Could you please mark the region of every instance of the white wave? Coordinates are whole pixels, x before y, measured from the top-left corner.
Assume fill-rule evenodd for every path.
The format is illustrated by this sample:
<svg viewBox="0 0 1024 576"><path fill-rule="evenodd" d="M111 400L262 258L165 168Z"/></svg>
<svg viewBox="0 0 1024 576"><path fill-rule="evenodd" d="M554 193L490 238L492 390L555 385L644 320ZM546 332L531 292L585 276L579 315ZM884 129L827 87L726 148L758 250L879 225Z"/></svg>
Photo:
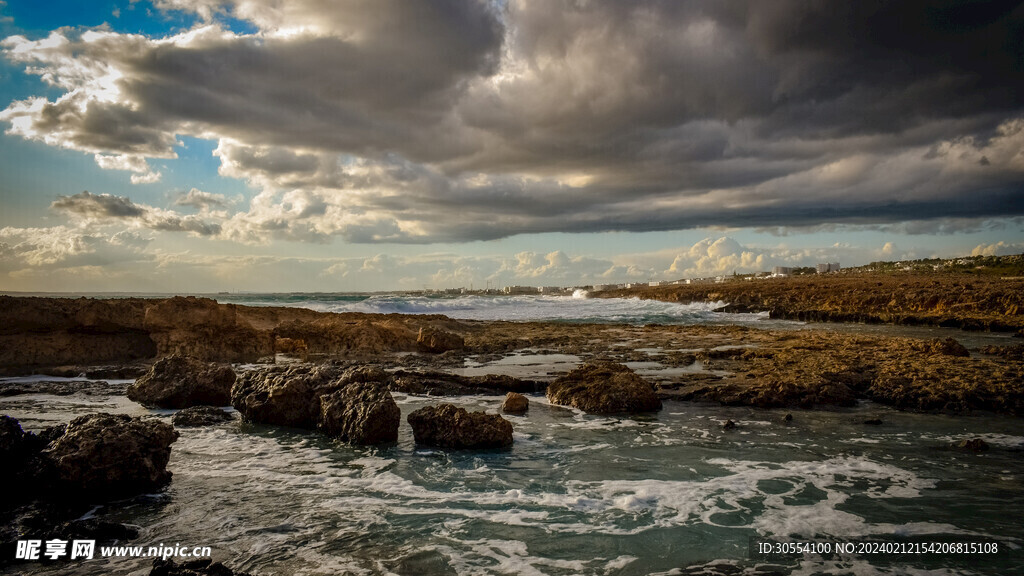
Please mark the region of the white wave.
<svg viewBox="0 0 1024 576"><path fill-rule="evenodd" d="M320 311L337 312L424 314L442 314L456 319L530 321L553 320L620 323L694 323L714 321L743 322L755 322L767 319L767 314L736 314L714 313L715 309L725 306L725 301L684 304L634 298L588 298L578 292L570 296L489 296L467 295L452 297L389 295L374 295L358 302L305 300L297 302L282 302L283 305L304 307Z"/></svg>

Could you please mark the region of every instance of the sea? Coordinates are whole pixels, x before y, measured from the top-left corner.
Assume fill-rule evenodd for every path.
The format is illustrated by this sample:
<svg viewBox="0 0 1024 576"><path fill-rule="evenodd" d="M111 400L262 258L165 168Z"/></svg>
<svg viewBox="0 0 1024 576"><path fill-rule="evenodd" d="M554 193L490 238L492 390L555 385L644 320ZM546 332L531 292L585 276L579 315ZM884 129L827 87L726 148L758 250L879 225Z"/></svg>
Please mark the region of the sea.
<svg viewBox="0 0 1024 576"><path fill-rule="evenodd" d="M988 414L957 416L904 413L870 402L835 410L768 410L669 401L660 413L630 417L595 416L549 404L543 396L533 396L526 416L505 416L514 423L514 447L503 451L443 451L416 446L404 416L439 399L395 393L404 417L396 445L355 448L307 431L234 422L207 428L181 428L169 465L174 481L159 493L94 506L88 516L130 524L141 532L133 547L210 547L213 559L255 575L419 574L484 575L739 575L884 574L955 575L1024 574L1024 424L1020 418ZM236 304L299 306L323 311L442 314L462 319L650 324L735 324L776 329L872 331L917 337L958 337L969 346L1009 342L1008 337L937 329L804 324L770 319L764 314L725 314L714 311L725 303L686 305L640 300L542 296L429 296L417 295L231 294L211 297ZM0 396L0 409L34 431L87 413L108 412L169 420L174 411L146 409L123 396L96 394ZM123 557L0 565L0 574L148 574L153 559ZM466 370L534 375L571 368L580 360L568 354L541 355L525 349L505 359L467 358ZM497 412L502 397L482 395L444 399L472 410ZM981 437L991 449L977 454L956 448L959 441ZM28 375L17 380L26 383L60 378ZM773 550L795 554L766 555Z"/></svg>

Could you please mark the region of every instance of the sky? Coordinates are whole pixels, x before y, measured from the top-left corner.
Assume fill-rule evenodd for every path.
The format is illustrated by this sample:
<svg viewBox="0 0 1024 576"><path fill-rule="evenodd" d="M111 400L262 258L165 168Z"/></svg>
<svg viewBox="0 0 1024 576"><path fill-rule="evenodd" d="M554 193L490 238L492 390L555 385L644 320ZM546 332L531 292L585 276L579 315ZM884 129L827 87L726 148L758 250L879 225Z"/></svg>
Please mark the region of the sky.
<svg viewBox="0 0 1024 576"><path fill-rule="evenodd" d="M103 0L92 2L6 0L0 12L0 290L85 292L354 291L603 284L744 273L838 261L845 267L885 260L1024 252L1024 4L1002 0L825 2L810 0L737 1L505 0Z"/></svg>

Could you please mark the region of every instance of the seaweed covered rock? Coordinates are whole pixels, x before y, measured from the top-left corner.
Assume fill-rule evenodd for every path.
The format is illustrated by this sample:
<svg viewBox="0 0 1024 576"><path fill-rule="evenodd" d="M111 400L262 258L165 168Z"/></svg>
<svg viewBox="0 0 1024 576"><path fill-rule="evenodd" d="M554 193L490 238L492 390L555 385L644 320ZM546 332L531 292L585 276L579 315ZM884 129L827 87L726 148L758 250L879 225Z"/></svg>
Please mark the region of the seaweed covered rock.
<svg viewBox="0 0 1024 576"><path fill-rule="evenodd" d="M646 412L661 410L662 405L651 384L636 374L625 365L614 363L595 363L584 365L557 379L548 386L547 397L554 404L571 406L589 413L602 414Z"/></svg>
<svg viewBox="0 0 1024 576"><path fill-rule="evenodd" d="M187 356L170 356L157 361L149 372L128 387L127 394L129 398L146 406L165 408L184 408L203 405L223 406L229 404L231 397L231 389L237 377L230 366L206 362Z"/></svg>
<svg viewBox="0 0 1024 576"><path fill-rule="evenodd" d="M410 414L407 419L413 430L415 440L417 444L453 449L507 448L513 444L513 429L511 423L498 415L489 415L483 412L468 412L463 408L445 403L419 409Z"/></svg>
<svg viewBox="0 0 1024 576"><path fill-rule="evenodd" d="M50 445L43 453L52 461L57 482L66 489L82 494L101 497L124 497L157 489L170 481L172 475L166 468L171 452L170 446L179 436L171 425L157 421L102 413L77 417L69 423L64 434Z"/></svg>
<svg viewBox="0 0 1024 576"><path fill-rule="evenodd" d="M385 385L378 382L355 382L347 385L335 391L320 397L320 413L318 428L325 433L354 444L370 445L397 441L401 412Z"/></svg>
<svg viewBox="0 0 1024 576"><path fill-rule="evenodd" d="M217 407L211 406L194 406L182 410L176 413L171 420L175 427L193 427L210 426L233 420L231 414Z"/></svg>

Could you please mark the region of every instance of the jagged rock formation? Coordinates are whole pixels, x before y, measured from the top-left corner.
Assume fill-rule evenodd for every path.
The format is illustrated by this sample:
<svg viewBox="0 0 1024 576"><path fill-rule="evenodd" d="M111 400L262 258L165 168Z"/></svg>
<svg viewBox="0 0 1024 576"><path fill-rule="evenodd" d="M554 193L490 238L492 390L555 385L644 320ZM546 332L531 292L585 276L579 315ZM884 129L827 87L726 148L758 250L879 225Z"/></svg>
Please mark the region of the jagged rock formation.
<svg viewBox="0 0 1024 576"><path fill-rule="evenodd" d="M660 410L662 405L652 385L624 365L615 363L596 363L582 366L555 380L547 387L547 397L554 404L571 406L589 413L602 414L646 412Z"/></svg>
<svg viewBox="0 0 1024 576"><path fill-rule="evenodd" d="M462 350L465 345L463 337L457 334L429 327L424 327L419 330L417 338L417 344L421 350L432 353L442 353L451 350Z"/></svg>
<svg viewBox="0 0 1024 576"><path fill-rule="evenodd" d="M422 408L411 413L407 419L413 430L415 440L417 444L452 449L477 449L510 447L513 443L513 429L511 423L498 415L489 415L483 412L469 412L462 408L451 404L441 404Z"/></svg>
<svg viewBox="0 0 1024 576"><path fill-rule="evenodd" d="M71 421L64 433L44 450L43 454L52 461L57 484L66 490L89 496L121 498L158 489L170 481L172 475L166 468L171 452L170 446L179 436L171 425L153 420L143 420L125 415L114 415L101 413L77 417Z"/></svg>
<svg viewBox="0 0 1024 576"><path fill-rule="evenodd" d="M231 389L236 379L236 375L230 366L205 362L186 356L171 356L158 360L149 371L126 389L128 398L149 407L172 408L184 408L203 405L222 406L229 404L231 396Z"/></svg>
<svg viewBox="0 0 1024 576"><path fill-rule="evenodd" d="M319 397L320 413L318 427L322 432L353 444L370 445L397 441L401 412L386 386L377 382L354 382L335 391Z"/></svg>

